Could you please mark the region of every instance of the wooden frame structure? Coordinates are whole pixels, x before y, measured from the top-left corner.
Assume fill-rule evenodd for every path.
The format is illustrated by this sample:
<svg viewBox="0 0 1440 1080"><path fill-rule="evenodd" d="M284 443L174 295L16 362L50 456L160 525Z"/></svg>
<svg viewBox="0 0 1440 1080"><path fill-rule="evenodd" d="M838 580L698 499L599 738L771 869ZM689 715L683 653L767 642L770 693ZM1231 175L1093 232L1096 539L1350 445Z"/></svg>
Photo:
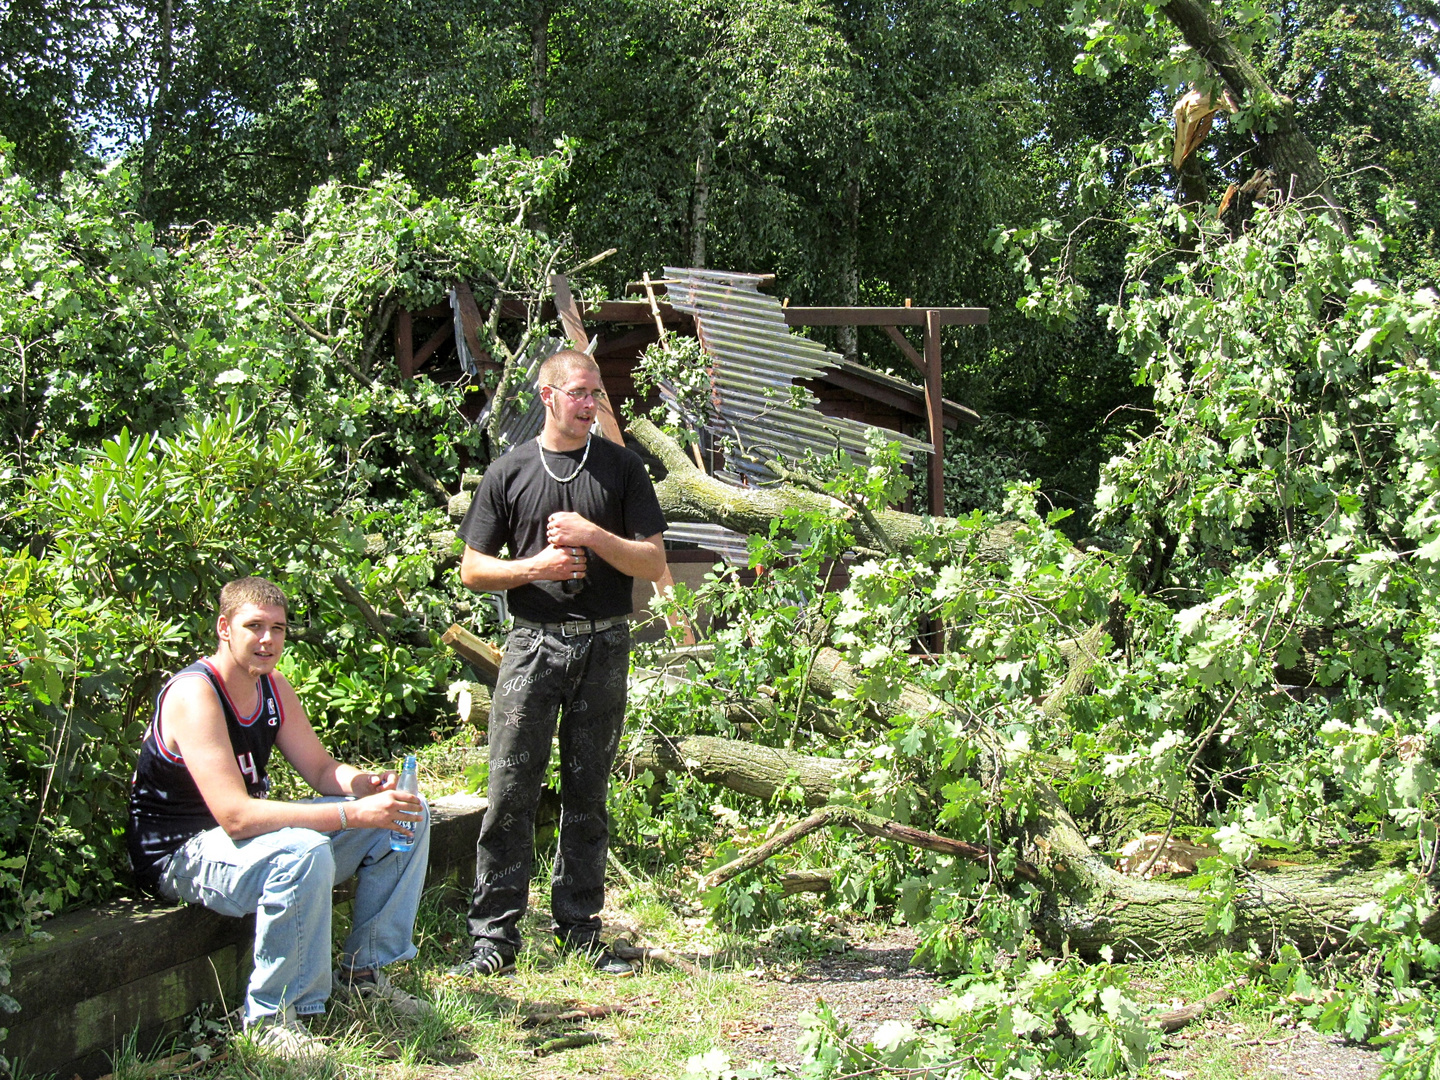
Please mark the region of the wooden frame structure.
<svg viewBox="0 0 1440 1080"><path fill-rule="evenodd" d="M917 369L923 380L927 435L933 449L928 465L929 511L937 516L944 514L943 491L944 430L958 421L978 422L978 414L944 401L942 391L941 328L947 326L986 326L990 309L970 307L783 307L788 327L861 326L880 327ZM657 335L656 318L669 329L694 328L694 319L662 301L656 313L647 301L605 301L581 311L563 274L551 278L555 299L542 305L540 319L557 319L571 345L584 350L591 344L585 322L635 326L636 330L607 343L607 352L642 349ZM411 378L454 336L456 315L469 353L482 368L501 368L480 345L477 331L484 321L470 287L462 283L456 286L456 309L446 302L418 312L398 311L394 323L395 354L402 378ZM418 317L445 320L417 350L414 340L414 322ZM620 427L609 405L600 414L605 436L620 442ZM519 302L507 299L501 316L525 319L528 313ZM902 327L922 327L923 338L919 349L907 338ZM852 381L851 390L866 393Z"/></svg>

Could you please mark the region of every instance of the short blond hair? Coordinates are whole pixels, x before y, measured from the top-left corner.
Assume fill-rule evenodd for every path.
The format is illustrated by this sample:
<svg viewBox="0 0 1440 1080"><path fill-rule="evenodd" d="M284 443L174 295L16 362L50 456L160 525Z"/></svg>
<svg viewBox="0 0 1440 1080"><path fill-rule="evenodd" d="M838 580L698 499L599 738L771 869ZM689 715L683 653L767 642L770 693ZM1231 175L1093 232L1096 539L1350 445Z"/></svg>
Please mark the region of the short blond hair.
<svg viewBox="0 0 1440 1080"><path fill-rule="evenodd" d="M228 582L220 591L219 614L229 620L239 608L247 604L278 607L285 611L288 619L288 601L283 591L266 579L256 576L248 576Z"/></svg>
<svg viewBox="0 0 1440 1080"><path fill-rule="evenodd" d="M590 355L575 349L568 348L556 352L543 361L538 371L537 380L540 386L557 384L578 370L589 370L599 373L599 365Z"/></svg>

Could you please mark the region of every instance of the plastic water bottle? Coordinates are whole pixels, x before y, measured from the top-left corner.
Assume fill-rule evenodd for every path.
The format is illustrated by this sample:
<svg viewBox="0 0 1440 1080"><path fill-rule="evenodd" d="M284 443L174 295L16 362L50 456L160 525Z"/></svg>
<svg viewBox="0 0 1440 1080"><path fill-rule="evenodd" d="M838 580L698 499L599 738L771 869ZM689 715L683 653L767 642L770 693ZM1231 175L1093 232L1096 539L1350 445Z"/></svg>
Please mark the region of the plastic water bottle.
<svg viewBox="0 0 1440 1080"><path fill-rule="evenodd" d="M397 790L419 795L417 758L414 754L408 754L405 759L397 784ZM392 851L408 851L413 848L415 841L413 829L414 822L404 821L397 819L395 823L407 829L406 835L391 831L390 844Z"/></svg>

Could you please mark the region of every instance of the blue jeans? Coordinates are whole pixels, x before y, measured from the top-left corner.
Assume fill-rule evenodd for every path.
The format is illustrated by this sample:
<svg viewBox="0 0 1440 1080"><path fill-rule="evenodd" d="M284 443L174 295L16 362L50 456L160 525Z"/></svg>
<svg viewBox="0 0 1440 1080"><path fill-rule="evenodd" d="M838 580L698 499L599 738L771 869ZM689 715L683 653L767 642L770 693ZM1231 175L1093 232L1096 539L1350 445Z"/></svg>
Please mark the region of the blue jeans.
<svg viewBox="0 0 1440 1080"><path fill-rule="evenodd" d="M361 829L325 833L303 828L286 828L235 842L219 827L194 836L169 858L159 884L161 893L235 918L256 913L254 963L245 1003L245 1023L294 1007L297 1015L323 1014L331 988L331 896L334 884L358 873L352 928L342 948L341 966L355 970L376 969L417 955L411 935L426 872L430 836L428 807L410 852L391 852L389 830ZM340 802L344 798L330 795L310 802Z"/></svg>

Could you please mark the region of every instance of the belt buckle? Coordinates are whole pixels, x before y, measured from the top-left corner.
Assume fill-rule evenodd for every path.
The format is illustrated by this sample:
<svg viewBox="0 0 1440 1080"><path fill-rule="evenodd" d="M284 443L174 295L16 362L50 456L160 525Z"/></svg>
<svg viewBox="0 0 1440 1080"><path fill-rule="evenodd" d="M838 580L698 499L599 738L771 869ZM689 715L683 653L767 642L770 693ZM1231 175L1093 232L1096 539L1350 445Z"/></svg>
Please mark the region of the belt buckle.
<svg viewBox="0 0 1440 1080"><path fill-rule="evenodd" d="M591 625L587 620L570 620L561 624L562 631L562 635L566 637L580 636L587 632L585 628Z"/></svg>

